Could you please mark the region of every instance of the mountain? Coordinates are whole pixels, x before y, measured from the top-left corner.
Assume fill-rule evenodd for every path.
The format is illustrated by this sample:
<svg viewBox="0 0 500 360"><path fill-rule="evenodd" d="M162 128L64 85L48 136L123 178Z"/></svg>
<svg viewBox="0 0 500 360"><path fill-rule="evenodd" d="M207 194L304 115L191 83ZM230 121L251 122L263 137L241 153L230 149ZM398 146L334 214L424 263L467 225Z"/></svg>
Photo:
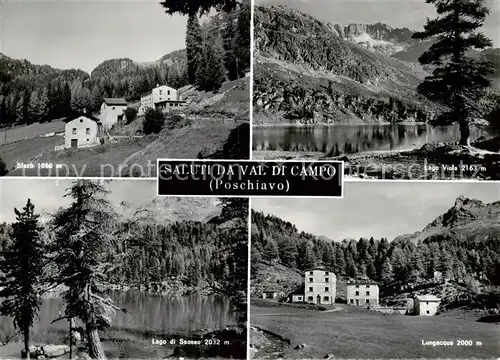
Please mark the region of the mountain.
<svg viewBox="0 0 500 360"><path fill-rule="evenodd" d="M341 25L322 22L309 15L285 6L256 6L254 14L255 21L254 42L256 51L254 63L254 95L255 123L295 122L308 124L321 123L336 123L429 122L444 108L417 94L416 88L433 69L418 64L418 57L432 45L433 41L417 41L412 39L414 31L407 28L394 28L382 23ZM498 49L490 49L479 52L471 52L470 56L480 57L495 62L497 70L491 78L494 89L499 85L500 64L498 57Z"/></svg>
<svg viewBox="0 0 500 360"><path fill-rule="evenodd" d="M416 243L419 241L442 241L443 239L473 242L483 242L500 237L500 201L488 204L485 204L479 200L475 199L471 199L461 196L456 199L454 206L450 208L447 212L439 216L420 231L410 235L404 235L397 238L393 241L399 241L408 240Z"/></svg>
<svg viewBox="0 0 500 360"><path fill-rule="evenodd" d="M257 6L254 15L255 19L254 42L256 51L254 71L254 100L257 122L275 118L306 123L361 122L428 121L440 108L415 93L416 87L428 73L419 64L409 63L363 47L362 43L370 43L379 47L389 40L402 41L408 38L409 31L393 29L382 25L342 27L324 23L300 11L283 6ZM366 31L370 31L378 42L367 41Z"/></svg>
<svg viewBox="0 0 500 360"><path fill-rule="evenodd" d="M412 36L414 32L407 28L394 28L382 23L377 23L375 24L350 24L346 26L337 25L330 25L331 28L342 38L352 42L372 51L378 51L386 55L391 55L397 52L403 51L408 46L414 43Z"/></svg>
<svg viewBox="0 0 500 360"><path fill-rule="evenodd" d="M126 201L122 201L117 208L117 212L127 220L140 219L146 222L164 224L164 225L176 222L187 221L199 221L205 223L220 215L221 211L218 205L219 203L216 198L194 198L172 197L156 197L141 207L134 206Z"/></svg>

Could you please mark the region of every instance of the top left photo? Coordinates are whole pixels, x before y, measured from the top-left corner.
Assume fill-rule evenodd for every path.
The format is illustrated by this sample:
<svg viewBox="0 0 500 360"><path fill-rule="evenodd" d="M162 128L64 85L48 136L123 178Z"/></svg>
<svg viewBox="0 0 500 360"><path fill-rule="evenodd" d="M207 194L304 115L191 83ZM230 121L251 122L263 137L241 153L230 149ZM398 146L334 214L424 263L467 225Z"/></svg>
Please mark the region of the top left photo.
<svg viewBox="0 0 500 360"><path fill-rule="evenodd" d="M0 3L0 176L115 177L156 177L157 159L250 159L250 42L251 0L205 1L180 0L119 2L72 1L56 2L45 0L22 1L13 0Z"/></svg>

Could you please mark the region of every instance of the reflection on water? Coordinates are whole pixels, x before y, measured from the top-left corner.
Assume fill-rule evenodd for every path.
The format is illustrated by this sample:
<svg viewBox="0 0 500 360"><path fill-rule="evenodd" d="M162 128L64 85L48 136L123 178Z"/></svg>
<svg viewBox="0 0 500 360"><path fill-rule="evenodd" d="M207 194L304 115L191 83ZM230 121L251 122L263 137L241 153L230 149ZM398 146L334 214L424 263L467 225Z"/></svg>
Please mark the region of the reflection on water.
<svg viewBox="0 0 500 360"><path fill-rule="evenodd" d="M426 143L445 142L456 142L459 138L459 126L438 127L434 128L429 125L344 125L322 126L291 126L269 127L253 127L253 150L271 150L288 151L321 152L333 156L344 154L378 150L396 150L416 148ZM470 135L473 140L484 134L480 129L473 128Z"/></svg>
<svg viewBox="0 0 500 360"><path fill-rule="evenodd" d="M221 297L193 295L173 298L134 291L125 292L111 292L110 296L115 302L117 306L127 309L127 313L118 312L114 317L111 328L101 335L105 349L111 353L120 357L134 357L146 358L167 353L170 349L151 344L153 337L161 339L176 335L188 337L200 330L212 329L213 330L236 324L236 318L227 299ZM45 299L39 312L40 318L34 325L31 331L32 342L55 343L62 343L68 331L68 324L65 320L52 324L53 320L59 317L59 312L62 308L62 299ZM0 341L15 333L12 323L12 319L0 317Z"/></svg>

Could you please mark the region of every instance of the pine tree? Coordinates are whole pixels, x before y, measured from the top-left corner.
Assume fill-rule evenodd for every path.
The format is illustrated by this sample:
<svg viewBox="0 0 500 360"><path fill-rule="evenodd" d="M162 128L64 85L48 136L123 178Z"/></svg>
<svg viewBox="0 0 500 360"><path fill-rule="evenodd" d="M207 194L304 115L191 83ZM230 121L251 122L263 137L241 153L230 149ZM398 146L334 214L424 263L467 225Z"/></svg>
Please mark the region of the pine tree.
<svg viewBox="0 0 500 360"><path fill-rule="evenodd" d="M72 203L68 207L59 209L53 217L55 239L53 245L54 260L57 265L59 274L58 283L65 285L68 289L63 296L66 306L64 316L60 319L69 319L78 318L85 324L88 342L89 356L94 359L105 359L105 355L100 341L99 332L108 328L111 323L112 316L116 310L123 310L115 306L110 298L104 295L103 286L109 283L109 275L114 266L120 262L116 256L114 261L110 261L114 254L110 253L112 246L112 235L115 224L115 214L106 198L108 191L99 183L87 180L76 180L67 192L66 197L72 198Z"/></svg>
<svg viewBox="0 0 500 360"><path fill-rule="evenodd" d="M215 91L219 89L225 80L224 55L222 44L222 39L219 31L216 31L215 34L210 36L206 41L203 47L203 51L200 65L197 69L196 74L196 84L200 90L209 91Z"/></svg>
<svg viewBox="0 0 500 360"><path fill-rule="evenodd" d="M44 245L40 235L42 228L38 223L39 216L34 211L34 206L28 198L26 206L20 211L14 210L17 222L12 225L14 243L10 248L3 252L0 263L0 273L3 274L0 279L0 297L6 298L0 305L0 314L13 317L15 327L24 335L24 352L29 360L30 329L41 305L42 286L44 269Z"/></svg>
<svg viewBox="0 0 500 360"><path fill-rule="evenodd" d="M251 48L250 44L251 40L250 30L251 16L251 5L244 4L240 9L237 28L236 42L237 68L239 77L244 76L246 71L250 70L250 56Z"/></svg>
<svg viewBox="0 0 500 360"><path fill-rule="evenodd" d="M26 121L25 102L25 101L23 97L21 97L16 104L16 123L18 124L22 124Z"/></svg>
<svg viewBox="0 0 500 360"><path fill-rule="evenodd" d="M389 258L386 258L382 265L380 276L381 280L386 283L388 283L392 281L393 279L393 273L392 266L389 260Z"/></svg>
<svg viewBox="0 0 500 360"><path fill-rule="evenodd" d="M423 32L416 32L413 37L420 40L437 38L436 42L419 58L420 64L437 66L431 76L427 77L418 87L418 91L429 99L443 104L450 109L439 115L434 121L433 125L447 125L458 123L460 127L460 144L470 146L470 124L473 119L480 116L479 100L485 95L485 89L491 84L486 77L494 71L490 62L467 57L467 51L474 49L483 49L492 45L491 40L477 30L482 26L489 11L484 4L484 0L426 0L426 3L434 4L439 16L435 19L427 20Z"/></svg>
<svg viewBox="0 0 500 360"><path fill-rule="evenodd" d="M186 45L187 65L187 69L189 81L190 84L196 84L196 73L201 64L203 53L203 40L202 33L197 14L193 14L188 17L186 36Z"/></svg>
<svg viewBox="0 0 500 360"><path fill-rule="evenodd" d="M236 8L239 4L239 0L165 0L160 3L165 9L167 13L171 15L174 14L179 13L183 15L191 15L199 13L203 15L210 12L210 10L223 11L228 12Z"/></svg>

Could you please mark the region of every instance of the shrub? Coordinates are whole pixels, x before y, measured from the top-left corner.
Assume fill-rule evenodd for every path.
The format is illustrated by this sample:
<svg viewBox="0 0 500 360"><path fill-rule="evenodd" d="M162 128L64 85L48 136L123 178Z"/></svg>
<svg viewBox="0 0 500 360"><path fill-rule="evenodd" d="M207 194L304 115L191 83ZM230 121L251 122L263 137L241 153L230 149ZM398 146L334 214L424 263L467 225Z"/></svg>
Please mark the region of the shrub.
<svg viewBox="0 0 500 360"><path fill-rule="evenodd" d="M165 117L163 113L159 110L155 109L148 109L145 115L143 126L143 131L145 135L154 134L158 134L163 128L165 124Z"/></svg>
<svg viewBox="0 0 500 360"><path fill-rule="evenodd" d="M3 176L7 174L8 172L6 166L6 165L3 161L1 157L0 158L0 176Z"/></svg>
<svg viewBox="0 0 500 360"><path fill-rule="evenodd" d="M126 123L129 124L136 118L137 114L138 111L134 108L128 107L127 108L125 111Z"/></svg>

